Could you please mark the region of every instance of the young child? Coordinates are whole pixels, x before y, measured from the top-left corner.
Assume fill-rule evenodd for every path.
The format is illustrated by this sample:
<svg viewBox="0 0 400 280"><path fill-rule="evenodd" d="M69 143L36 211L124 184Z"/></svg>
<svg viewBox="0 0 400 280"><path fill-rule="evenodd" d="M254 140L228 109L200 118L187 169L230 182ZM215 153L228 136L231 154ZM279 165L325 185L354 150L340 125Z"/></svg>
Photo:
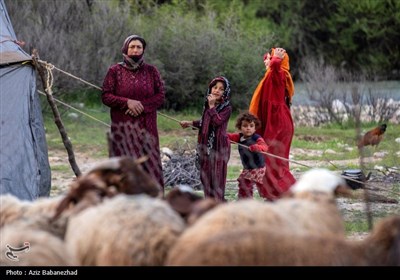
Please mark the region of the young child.
<svg viewBox="0 0 400 280"><path fill-rule="evenodd" d="M230 155L230 142L227 135L227 129L228 123L232 110L230 103L230 85L228 80L224 76L219 76L210 81L207 91L202 116L200 120L192 121L181 121L180 125L184 128L191 126L199 128L197 153L200 172L200 178L203 186L205 197L210 197L220 201L225 201L224 197L227 172L227 165Z"/></svg>
<svg viewBox="0 0 400 280"><path fill-rule="evenodd" d="M247 198L253 198L253 185L256 184L259 194L262 195L263 179L266 170L265 163L265 158L263 154L257 152L262 151L267 152L268 147L263 138L259 135L255 133L257 128L260 126L260 122L257 117L248 112L244 112L237 117L236 128L241 132L237 133L228 133L229 139L242 145L237 145L243 167L243 169L237 180L239 181L238 199ZM250 147L248 148L241 146L244 145Z"/></svg>

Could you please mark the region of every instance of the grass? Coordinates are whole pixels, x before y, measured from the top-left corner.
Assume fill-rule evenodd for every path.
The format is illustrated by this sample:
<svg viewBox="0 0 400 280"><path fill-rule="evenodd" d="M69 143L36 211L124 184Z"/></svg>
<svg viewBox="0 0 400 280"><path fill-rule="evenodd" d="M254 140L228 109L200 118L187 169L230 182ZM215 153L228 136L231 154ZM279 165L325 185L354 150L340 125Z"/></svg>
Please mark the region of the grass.
<svg viewBox="0 0 400 280"><path fill-rule="evenodd" d="M350 127L344 129L330 125L316 128L304 127L296 127L292 144L292 148L296 148L319 151L323 152L322 156L306 154L298 156L296 160L319 160L323 159L336 160L340 160L357 159L359 156L359 152L355 144L356 134L354 128ZM365 147L364 152L364 157L372 157L375 152L384 150L388 152L379 160L373 163L387 166L399 166L399 158L396 154L400 149L400 144L396 143L395 140L399 136L397 131L400 131L400 125L390 124L385 134L383 139L377 148L369 146ZM362 134L378 125L376 124L366 124L362 129ZM327 153L328 149L332 152Z"/></svg>
<svg viewBox="0 0 400 280"><path fill-rule="evenodd" d="M61 165L55 165L51 167L52 171L67 172L72 168L68 165L63 164Z"/></svg>
<svg viewBox="0 0 400 280"><path fill-rule="evenodd" d="M352 221L346 221L345 224L345 231L347 235L350 235L354 233L365 232L369 232L369 226L367 221L365 218L363 219Z"/></svg>

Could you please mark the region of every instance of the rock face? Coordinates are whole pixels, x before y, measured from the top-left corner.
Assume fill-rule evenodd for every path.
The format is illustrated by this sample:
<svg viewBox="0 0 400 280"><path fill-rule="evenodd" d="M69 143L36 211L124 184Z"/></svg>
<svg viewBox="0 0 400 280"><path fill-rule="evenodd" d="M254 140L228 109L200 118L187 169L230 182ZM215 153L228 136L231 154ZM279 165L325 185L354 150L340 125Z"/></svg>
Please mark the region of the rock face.
<svg viewBox="0 0 400 280"><path fill-rule="evenodd" d="M345 105L336 99L332 104L331 113L325 108L307 105L292 106L291 109L293 120L296 126L318 126L322 124L328 123L333 121L332 116L333 114L340 120L346 121L350 118L354 118L353 110L355 110L354 106L346 104ZM379 122L382 115L388 118L388 123L396 124L400 124L400 102L391 99L383 105L374 107L367 104L361 108L361 113L360 117L362 122L369 122L374 121Z"/></svg>

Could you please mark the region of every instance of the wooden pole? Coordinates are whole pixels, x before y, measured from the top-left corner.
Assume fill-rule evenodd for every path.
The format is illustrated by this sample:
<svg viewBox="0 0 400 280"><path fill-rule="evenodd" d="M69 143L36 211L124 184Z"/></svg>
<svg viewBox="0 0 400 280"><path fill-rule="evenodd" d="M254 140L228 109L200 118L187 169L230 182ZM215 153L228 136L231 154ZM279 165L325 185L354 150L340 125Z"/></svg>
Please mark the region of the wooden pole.
<svg viewBox="0 0 400 280"><path fill-rule="evenodd" d="M74 173L78 178L82 174L76 162L74 153L71 141L70 141L64 126L59 112L53 97L52 94L52 88L47 86L45 75L46 75L42 64L38 63L39 56L38 52L35 48L32 52L33 63L36 68L41 79L43 88L53 113L55 124L56 124L62 139L65 148L66 148L68 155L68 159Z"/></svg>

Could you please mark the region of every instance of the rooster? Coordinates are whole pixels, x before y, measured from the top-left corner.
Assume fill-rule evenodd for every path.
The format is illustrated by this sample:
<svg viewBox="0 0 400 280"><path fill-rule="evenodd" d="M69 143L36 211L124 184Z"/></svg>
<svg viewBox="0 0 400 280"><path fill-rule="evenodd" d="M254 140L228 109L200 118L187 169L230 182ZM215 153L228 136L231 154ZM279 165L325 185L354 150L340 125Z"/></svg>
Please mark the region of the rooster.
<svg viewBox="0 0 400 280"><path fill-rule="evenodd" d="M361 148L369 145L377 147L380 142L381 142L383 138L383 134L385 133L387 125L385 124L383 124L369 131L363 136L361 138L358 142L357 146L359 147L357 148Z"/></svg>

